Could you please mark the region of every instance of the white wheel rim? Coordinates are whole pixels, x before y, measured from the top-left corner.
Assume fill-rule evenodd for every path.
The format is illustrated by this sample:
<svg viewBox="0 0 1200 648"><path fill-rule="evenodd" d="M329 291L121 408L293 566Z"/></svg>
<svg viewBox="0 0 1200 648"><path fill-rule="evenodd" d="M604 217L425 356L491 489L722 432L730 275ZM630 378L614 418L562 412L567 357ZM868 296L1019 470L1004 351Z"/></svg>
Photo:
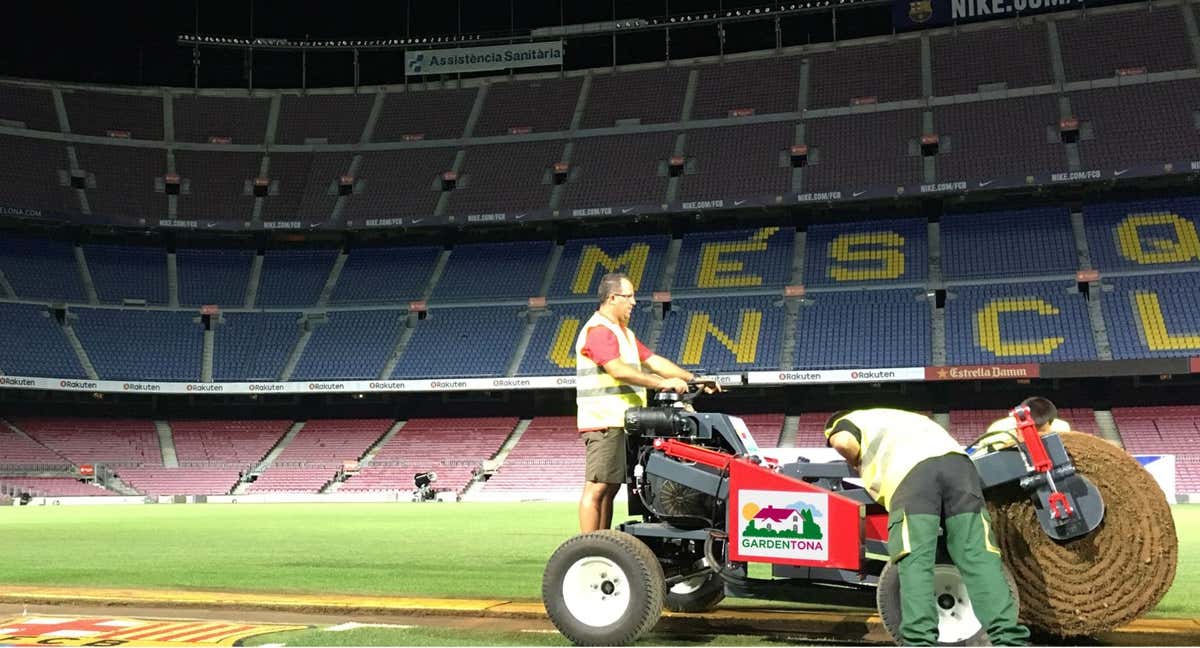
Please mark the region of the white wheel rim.
<svg viewBox="0 0 1200 648"><path fill-rule="evenodd" d="M631 599L629 579L623 570L608 558L597 556L587 556L576 561L568 570L563 579L562 592L565 605L571 616L583 624L594 627L605 627L617 622L629 608Z"/></svg>
<svg viewBox="0 0 1200 648"><path fill-rule="evenodd" d="M681 581L673 585L670 590L672 594L686 595L691 594L700 589L702 585L706 582L707 576L700 576L686 580Z"/></svg>
<svg viewBox="0 0 1200 648"><path fill-rule="evenodd" d="M957 568L949 565L936 565L934 572L934 592L939 618L939 643L957 643L965 641L978 633L983 628L974 613L965 585Z"/></svg>

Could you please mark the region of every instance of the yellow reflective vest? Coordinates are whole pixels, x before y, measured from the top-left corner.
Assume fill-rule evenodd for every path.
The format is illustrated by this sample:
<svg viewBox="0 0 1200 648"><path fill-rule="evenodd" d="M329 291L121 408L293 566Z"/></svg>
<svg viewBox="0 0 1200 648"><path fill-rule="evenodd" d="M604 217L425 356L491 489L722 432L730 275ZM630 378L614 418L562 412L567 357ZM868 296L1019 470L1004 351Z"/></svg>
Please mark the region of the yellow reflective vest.
<svg viewBox="0 0 1200 648"><path fill-rule="evenodd" d="M965 454L957 441L937 423L922 415L897 409L877 408L852 411L839 419L848 421L860 429L860 472L864 487L881 504L887 508L895 491L914 466L927 459L954 453ZM827 438L831 430L825 430Z"/></svg>
<svg viewBox="0 0 1200 648"><path fill-rule="evenodd" d="M635 335L631 329L621 327L596 311L582 329L576 342L577 378L576 384L577 420L578 429L582 431L624 426L624 413L627 408L647 406L647 390L643 387L625 384L607 374L604 369L582 353L590 330L598 326L608 328L617 337L621 361L640 371L642 366Z"/></svg>
<svg viewBox="0 0 1200 648"><path fill-rule="evenodd" d="M975 444L978 448L990 450L997 450L1015 445L1016 442L1011 433L1015 434L1017 429L1015 420L1010 416L995 421L989 425L984 436ZM1067 432L1072 431L1071 425L1066 420L1056 419L1050 423L1050 432Z"/></svg>

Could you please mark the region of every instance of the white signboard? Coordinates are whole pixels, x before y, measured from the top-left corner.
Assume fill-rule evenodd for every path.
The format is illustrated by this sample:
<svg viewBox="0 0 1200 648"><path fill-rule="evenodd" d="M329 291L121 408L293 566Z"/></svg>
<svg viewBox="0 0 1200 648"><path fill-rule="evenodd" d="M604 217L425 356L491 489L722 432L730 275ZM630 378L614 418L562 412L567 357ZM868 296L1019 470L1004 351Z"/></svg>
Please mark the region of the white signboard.
<svg viewBox="0 0 1200 648"><path fill-rule="evenodd" d="M406 52L405 72L408 76L482 71L545 66L560 66L563 61L563 40L528 43L449 49L411 50Z"/></svg>

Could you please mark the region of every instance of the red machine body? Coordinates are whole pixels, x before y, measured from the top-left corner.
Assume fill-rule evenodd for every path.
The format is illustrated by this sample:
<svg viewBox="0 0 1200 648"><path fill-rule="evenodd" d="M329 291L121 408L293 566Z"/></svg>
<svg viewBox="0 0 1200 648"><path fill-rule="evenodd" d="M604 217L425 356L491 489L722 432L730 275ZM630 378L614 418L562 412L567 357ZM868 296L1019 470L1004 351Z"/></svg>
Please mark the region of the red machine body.
<svg viewBox="0 0 1200 648"><path fill-rule="evenodd" d="M730 560L840 569L857 571L863 566L863 537L886 537L886 514L866 516L861 505L854 500L780 473L773 469L726 453L695 446L673 439L656 439L654 446L670 456L714 467L728 474L729 483L727 531Z"/></svg>

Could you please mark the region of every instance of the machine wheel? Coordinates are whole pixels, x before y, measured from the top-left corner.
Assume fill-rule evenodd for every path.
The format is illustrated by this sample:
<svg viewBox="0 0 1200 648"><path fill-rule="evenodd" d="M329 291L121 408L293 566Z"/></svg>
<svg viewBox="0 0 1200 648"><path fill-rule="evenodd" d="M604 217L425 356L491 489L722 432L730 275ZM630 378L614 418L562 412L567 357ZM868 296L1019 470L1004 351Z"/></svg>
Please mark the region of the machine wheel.
<svg viewBox="0 0 1200 648"><path fill-rule="evenodd" d="M957 568L951 564L940 563L935 566L934 584L939 616L939 645L984 646L990 645L985 629L975 616L965 585ZM894 563L889 562L884 567L879 578L877 593L877 607L886 630L891 637L899 646L902 642L900 632L902 598L898 570ZM1017 587L1009 570L1005 566L1004 575L1010 591L1019 608L1019 601Z"/></svg>
<svg viewBox="0 0 1200 648"><path fill-rule="evenodd" d="M714 609L725 597L724 580L714 572L709 573L676 583L666 591L665 606L669 611L686 613L699 612L705 612ZM698 568L703 566L703 562L699 562L694 566Z"/></svg>
<svg viewBox="0 0 1200 648"><path fill-rule="evenodd" d="M630 645L654 626L662 615L665 581L660 563L649 547L632 535L612 530L602 530L575 536L561 545L548 560L543 577L542 598L549 617L559 631L575 645Z"/></svg>

